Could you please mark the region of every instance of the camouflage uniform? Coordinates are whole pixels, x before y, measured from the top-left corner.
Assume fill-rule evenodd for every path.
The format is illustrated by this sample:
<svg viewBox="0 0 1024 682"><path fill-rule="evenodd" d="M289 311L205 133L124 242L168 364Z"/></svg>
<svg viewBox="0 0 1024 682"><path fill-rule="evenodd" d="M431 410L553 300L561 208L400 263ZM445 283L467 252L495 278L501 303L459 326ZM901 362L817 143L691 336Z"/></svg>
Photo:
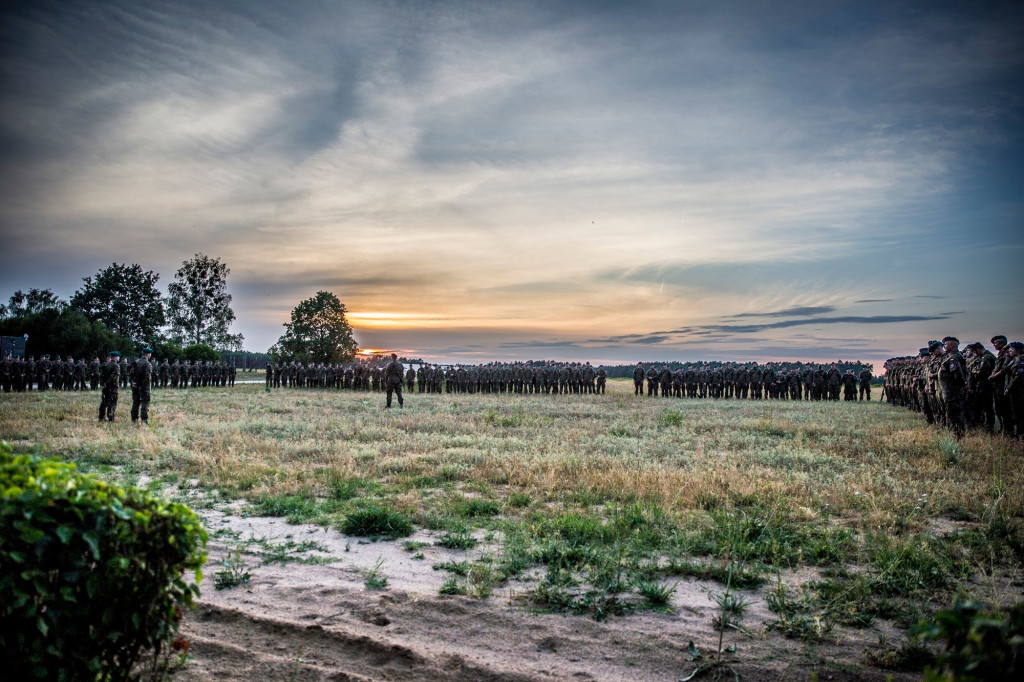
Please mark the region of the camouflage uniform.
<svg viewBox="0 0 1024 682"><path fill-rule="evenodd" d="M152 366L148 358L149 353L147 348L140 357L136 360L132 367L131 374L132 398L131 419L134 423L141 418L143 425L148 423L152 381Z"/></svg>
<svg viewBox="0 0 1024 682"><path fill-rule="evenodd" d="M101 369L101 383L102 391L99 412L99 421L114 421L118 399L120 372L119 353L114 352L108 355L108 359Z"/></svg>
<svg viewBox="0 0 1024 682"><path fill-rule="evenodd" d="M405 406L402 393L402 387L404 375L404 367L397 359L397 355L392 353L392 359L384 369L383 375L386 386L386 408L390 408L392 400L392 393L396 393L400 408Z"/></svg>

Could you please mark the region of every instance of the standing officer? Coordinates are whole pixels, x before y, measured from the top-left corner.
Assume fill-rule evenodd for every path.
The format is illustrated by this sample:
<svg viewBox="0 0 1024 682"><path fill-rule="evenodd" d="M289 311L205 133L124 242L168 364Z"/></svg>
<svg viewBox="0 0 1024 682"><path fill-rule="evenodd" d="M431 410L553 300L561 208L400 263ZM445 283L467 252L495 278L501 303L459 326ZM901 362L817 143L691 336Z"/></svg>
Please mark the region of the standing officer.
<svg viewBox="0 0 1024 682"><path fill-rule="evenodd" d="M402 392L402 386L404 378L404 366L398 361L397 354L392 352L390 361L384 370L384 379L386 391L386 408L390 408L392 400L392 392L396 393L400 408L404 407L404 402Z"/></svg>

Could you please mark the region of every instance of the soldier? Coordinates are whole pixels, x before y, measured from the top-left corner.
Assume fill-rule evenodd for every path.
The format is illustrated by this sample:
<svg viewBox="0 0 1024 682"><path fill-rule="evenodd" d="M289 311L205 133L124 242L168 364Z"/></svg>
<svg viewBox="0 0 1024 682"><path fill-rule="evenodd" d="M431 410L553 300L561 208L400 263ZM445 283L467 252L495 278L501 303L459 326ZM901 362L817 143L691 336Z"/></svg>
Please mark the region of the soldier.
<svg viewBox="0 0 1024 682"><path fill-rule="evenodd" d="M126 388L128 385L129 364L127 358L122 358L122 359L119 365L119 383L121 388Z"/></svg>
<svg viewBox="0 0 1024 682"><path fill-rule="evenodd" d="M652 365L647 371L647 382L648 396L657 396L659 384L658 381L660 375L660 371L656 366Z"/></svg>
<svg viewBox="0 0 1024 682"><path fill-rule="evenodd" d="M1011 360L1006 369L1005 387L1003 393L1010 403L1010 417L1009 428L1004 427L1004 433L1019 440L1024 436L1024 343L1017 341L1008 344L1008 350Z"/></svg>
<svg viewBox="0 0 1024 682"><path fill-rule="evenodd" d="M736 372L736 398L744 400L748 398L750 382L750 371L746 365L742 365Z"/></svg>
<svg viewBox="0 0 1024 682"><path fill-rule="evenodd" d="M946 410L946 424L953 432L957 439L962 439L965 434L965 422L964 413L967 385L967 374L966 363L959 351L959 340L952 336L948 336L943 339L944 353L940 362L938 372L938 380L941 386Z"/></svg>
<svg viewBox="0 0 1024 682"><path fill-rule="evenodd" d="M142 424L148 424L149 412L149 405L151 397L152 375L152 367L149 359L152 353L152 349L147 347L142 350L141 357L137 358L132 367L131 374L132 398L131 419L134 424L141 418Z"/></svg>
<svg viewBox="0 0 1024 682"><path fill-rule="evenodd" d="M74 389L80 391L86 390L86 379L87 367L85 363L84 357L79 359L79 360L74 367Z"/></svg>
<svg viewBox="0 0 1024 682"><path fill-rule="evenodd" d="M752 367L749 373L751 392L751 397L756 400L763 400L763 388L764 374L763 369L759 367L756 361L752 363Z"/></svg>
<svg viewBox="0 0 1024 682"><path fill-rule="evenodd" d="M1008 436L1011 432L1006 428L1014 422L1009 397L1004 390L1008 374L1009 365L1013 362L1005 334L992 337L991 341L997 353L993 371L990 376L994 398L994 412L1001 425L1001 432Z"/></svg>
<svg viewBox="0 0 1024 682"><path fill-rule="evenodd" d="M866 367L860 372L859 379L859 400L864 401L864 400L871 401L871 382L873 378L872 372Z"/></svg>
<svg viewBox="0 0 1024 682"><path fill-rule="evenodd" d="M637 363L636 367L633 371L634 395L644 395L644 386L643 384L645 376L645 372L641 363Z"/></svg>
<svg viewBox="0 0 1024 682"><path fill-rule="evenodd" d="M390 408L392 400L392 392L396 394L400 409L404 407L404 402L402 392L402 386L404 375L404 366L398 361L397 354L391 353L391 360L386 366L383 373L386 386L386 408Z"/></svg>
<svg viewBox="0 0 1024 682"><path fill-rule="evenodd" d="M605 394L607 376L607 372L603 365L599 365L596 372L596 390L598 394Z"/></svg>
<svg viewBox="0 0 1024 682"><path fill-rule="evenodd" d="M996 356L986 349L981 342L977 342L972 345L973 356L968 365L968 398L967 414L969 424L975 426L985 426L990 433L994 430L995 417L994 410L994 399L991 379L991 375L995 368Z"/></svg>
<svg viewBox="0 0 1024 682"><path fill-rule="evenodd" d="M50 358L48 354L44 354L40 359L36 366L36 373L37 390L41 392L48 390L49 386Z"/></svg>
<svg viewBox="0 0 1024 682"><path fill-rule="evenodd" d="M90 390L97 390L100 383L101 363L98 357L94 357L94 359L90 364L89 368Z"/></svg>
<svg viewBox="0 0 1024 682"><path fill-rule="evenodd" d="M826 374L826 382L828 393L828 400L833 401L838 401L839 397L840 389L842 385L842 376L834 362L830 367Z"/></svg>
<svg viewBox="0 0 1024 682"><path fill-rule="evenodd" d="M0 365L0 382L2 382L3 390L6 394L12 391L14 384L13 378L14 374L14 362L11 355L6 355Z"/></svg>
<svg viewBox="0 0 1024 682"><path fill-rule="evenodd" d="M160 388L167 388L170 382L171 366L168 359L166 357L160 365L159 375L160 379Z"/></svg>
<svg viewBox="0 0 1024 682"><path fill-rule="evenodd" d="M227 380L230 387L234 387L237 374L237 368L233 360L229 365L227 369Z"/></svg>
<svg viewBox="0 0 1024 682"><path fill-rule="evenodd" d="M659 379L660 388L662 397L668 398L672 397L672 379L673 377L672 372L668 365L665 365L660 372Z"/></svg>
<svg viewBox="0 0 1024 682"><path fill-rule="evenodd" d="M411 363L406 373L406 390L411 393L415 392L414 391L416 376L416 370L412 367Z"/></svg>
<svg viewBox="0 0 1024 682"><path fill-rule="evenodd" d="M99 410L99 421L114 422L115 414L118 399L119 381L120 375L119 364L120 353L116 351L110 351L107 356L106 361L101 370L101 385L102 389L101 402Z"/></svg>
<svg viewBox="0 0 1024 682"><path fill-rule="evenodd" d="M847 369L842 376L843 397L845 401L856 401L857 381L857 377L853 374L852 369Z"/></svg>

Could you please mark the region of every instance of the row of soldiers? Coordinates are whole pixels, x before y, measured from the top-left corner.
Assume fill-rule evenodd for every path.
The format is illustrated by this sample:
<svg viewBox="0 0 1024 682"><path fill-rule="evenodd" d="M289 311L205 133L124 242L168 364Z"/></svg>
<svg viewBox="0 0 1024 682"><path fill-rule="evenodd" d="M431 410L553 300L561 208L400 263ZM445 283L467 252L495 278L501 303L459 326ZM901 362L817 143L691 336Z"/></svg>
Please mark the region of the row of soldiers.
<svg viewBox="0 0 1024 682"><path fill-rule="evenodd" d="M44 355L37 361L32 355L25 358L5 357L0 363L0 385L4 392L25 392L34 388L39 391L54 390L96 390L102 385L102 368L104 364L97 357L87 364L84 358L76 359L69 357L62 359L57 355L51 360L49 355ZM161 362L154 360L149 362L152 372L152 387L157 388L175 388L219 386L234 386L237 373L234 363L225 363L217 361L181 361L177 359L172 363L166 359ZM120 357L116 364L119 388L127 388L130 383L130 371L133 361Z"/></svg>
<svg viewBox="0 0 1024 682"><path fill-rule="evenodd" d="M823 365L804 364L789 367L771 362L760 367L756 361L748 364L727 363L712 365L702 362L684 364L674 370L667 366L650 365L646 368L639 362L633 371L634 395L644 395L645 382L648 396L708 398L819 400L839 400L841 391L845 400L852 401L859 400L871 400L872 371L865 367L856 376L851 369L841 372L834 363L827 368Z"/></svg>
<svg viewBox="0 0 1024 682"><path fill-rule="evenodd" d="M410 392L429 393L495 393L597 394L606 392L607 372L603 366L594 367L589 363L559 363L551 362L535 365L518 362L514 363L490 363L483 365L445 365L422 363L416 368L403 369L406 390ZM304 363L292 361L266 365L266 388L332 388L377 391L385 390L387 385L386 366L372 361L362 361L346 364Z"/></svg>
<svg viewBox="0 0 1024 682"><path fill-rule="evenodd" d="M633 373L635 394L666 397L819 400L870 400L873 375L866 366L857 376L849 369L841 373L836 366L767 364L709 363L686 363L674 369L667 366L638 364ZM597 394L606 392L607 372L603 365L595 367L588 363L526 363L518 362L477 365L440 365L427 363L404 370L405 387L408 392L431 393ZM267 388L331 388L378 391L386 389L385 367L375 362L362 361L348 364L291 362L268 363L265 378Z"/></svg>
<svg viewBox="0 0 1024 682"><path fill-rule="evenodd" d="M1009 344L1006 335L998 335L990 339L996 354L989 350L980 342L969 343L961 353L959 340L951 336L931 341L914 356L892 358L885 363L886 370L884 392L889 403L922 413L929 424L938 423L951 430L957 438L963 438L967 428L983 429L991 433L995 432L997 420L1001 434L1019 439L1024 438L1024 343L1015 341Z"/></svg>

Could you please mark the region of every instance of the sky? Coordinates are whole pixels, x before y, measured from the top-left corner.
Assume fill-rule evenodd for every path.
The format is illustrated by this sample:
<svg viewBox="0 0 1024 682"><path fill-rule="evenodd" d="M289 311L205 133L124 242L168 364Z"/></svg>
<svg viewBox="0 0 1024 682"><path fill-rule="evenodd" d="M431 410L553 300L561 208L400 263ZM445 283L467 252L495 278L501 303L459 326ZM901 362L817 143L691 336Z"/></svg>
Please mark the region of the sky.
<svg viewBox="0 0 1024 682"><path fill-rule="evenodd" d="M164 290L183 261L199 251L227 262L236 324L248 350L265 351L282 333L293 306L323 289L345 303L359 345L448 363L547 358L618 364L649 360L878 360L914 352L928 340L949 335L986 342L996 332L1024 340L1024 306L1019 292L1024 234L1024 5L1012 2L728 2L620 2L182 1L38 1L4 4L0 40L0 300L19 289L48 288L65 298L111 262L137 263L158 273Z"/></svg>

